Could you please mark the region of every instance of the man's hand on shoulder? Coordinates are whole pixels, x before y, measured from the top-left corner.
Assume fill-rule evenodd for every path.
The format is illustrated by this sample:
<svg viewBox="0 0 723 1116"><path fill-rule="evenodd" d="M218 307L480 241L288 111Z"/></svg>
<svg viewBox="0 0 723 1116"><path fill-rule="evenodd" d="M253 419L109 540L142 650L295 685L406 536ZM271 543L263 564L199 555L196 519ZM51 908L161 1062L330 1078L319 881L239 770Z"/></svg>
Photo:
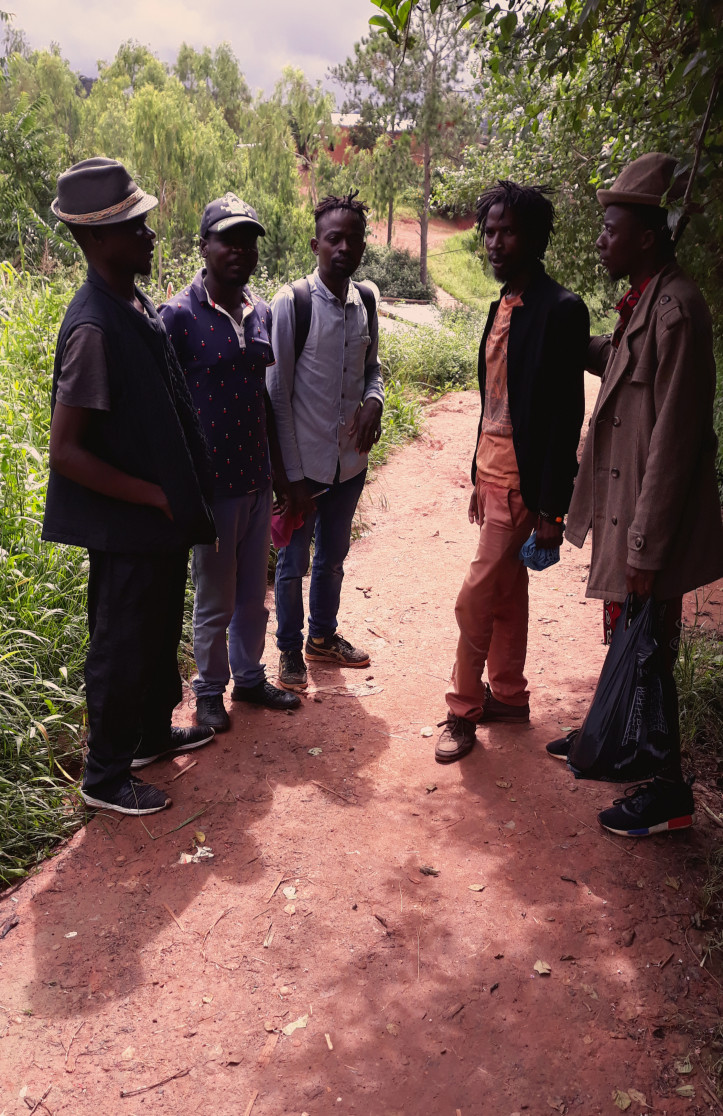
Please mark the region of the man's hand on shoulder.
<svg viewBox="0 0 723 1116"><path fill-rule="evenodd" d="M382 405L376 398L372 398L357 407L349 431L349 438L356 436L356 450L361 454L369 453L373 445L380 440L381 432L381 425Z"/></svg>

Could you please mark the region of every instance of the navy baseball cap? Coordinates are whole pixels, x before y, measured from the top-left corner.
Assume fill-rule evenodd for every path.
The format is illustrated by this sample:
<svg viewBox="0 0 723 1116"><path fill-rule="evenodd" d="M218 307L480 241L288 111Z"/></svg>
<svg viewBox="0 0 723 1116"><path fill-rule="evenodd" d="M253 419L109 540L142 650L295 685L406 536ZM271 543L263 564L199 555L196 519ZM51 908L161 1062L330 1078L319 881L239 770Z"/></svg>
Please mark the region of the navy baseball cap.
<svg viewBox="0 0 723 1116"><path fill-rule="evenodd" d="M258 219L256 211L230 191L222 197L211 202L206 206L202 218L200 232L201 237L205 238L210 233L220 233L240 224L252 225L258 235L265 236L265 229Z"/></svg>

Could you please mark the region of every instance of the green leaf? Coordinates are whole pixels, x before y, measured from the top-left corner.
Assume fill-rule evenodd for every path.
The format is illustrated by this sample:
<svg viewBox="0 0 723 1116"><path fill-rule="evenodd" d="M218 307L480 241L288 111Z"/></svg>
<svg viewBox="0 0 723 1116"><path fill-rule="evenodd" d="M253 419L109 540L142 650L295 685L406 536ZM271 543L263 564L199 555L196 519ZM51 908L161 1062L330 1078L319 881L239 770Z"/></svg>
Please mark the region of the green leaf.
<svg viewBox="0 0 723 1116"><path fill-rule="evenodd" d="M499 22L499 29L504 39L509 40L517 26L518 19L516 12L508 12Z"/></svg>

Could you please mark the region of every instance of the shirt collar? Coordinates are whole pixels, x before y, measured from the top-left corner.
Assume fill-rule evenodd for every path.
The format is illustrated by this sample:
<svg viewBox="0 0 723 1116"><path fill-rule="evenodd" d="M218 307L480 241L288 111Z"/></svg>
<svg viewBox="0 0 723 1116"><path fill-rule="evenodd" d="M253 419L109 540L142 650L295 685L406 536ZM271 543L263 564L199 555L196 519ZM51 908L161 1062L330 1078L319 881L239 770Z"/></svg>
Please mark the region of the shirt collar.
<svg viewBox="0 0 723 1116"><path fill-rule="evenodd" d="M322 281L319 274L319 268L317 267L309 278L310 286L315 289L324 297L330 301L341 302L338 298ZM348 286L346 300L346 304L350 303L355 304L359 302L360 298L354 282L350 278Z"/></svg>

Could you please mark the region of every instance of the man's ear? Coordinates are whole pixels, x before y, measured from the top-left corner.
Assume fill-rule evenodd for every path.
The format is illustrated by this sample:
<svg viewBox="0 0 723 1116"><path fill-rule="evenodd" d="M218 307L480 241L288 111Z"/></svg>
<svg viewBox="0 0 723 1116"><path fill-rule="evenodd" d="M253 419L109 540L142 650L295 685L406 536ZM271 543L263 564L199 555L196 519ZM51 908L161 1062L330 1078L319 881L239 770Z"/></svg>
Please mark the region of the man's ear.
<svg viewBox="0 0 723 1116"><path fill-rule="evenodd" d="M310 246L312 251L315 256L318 256L319 246L318 240L315 236L310 239Z"/></svg>
<svg viewBox="0 0 723 1116"><path fill-rule="evenodd" d="M199 239L199 248L201 256L205 259L206 254L206 250L208 241L205 238L201 237Z"/></svg>
<svg viewBox="0 0 723 1116"><path fill-rule="evenodd" d="M640 243L641 250L644 252L648 252L654 249L656 242L655 233L650 229L644 229L641 236Z"/></svg>

